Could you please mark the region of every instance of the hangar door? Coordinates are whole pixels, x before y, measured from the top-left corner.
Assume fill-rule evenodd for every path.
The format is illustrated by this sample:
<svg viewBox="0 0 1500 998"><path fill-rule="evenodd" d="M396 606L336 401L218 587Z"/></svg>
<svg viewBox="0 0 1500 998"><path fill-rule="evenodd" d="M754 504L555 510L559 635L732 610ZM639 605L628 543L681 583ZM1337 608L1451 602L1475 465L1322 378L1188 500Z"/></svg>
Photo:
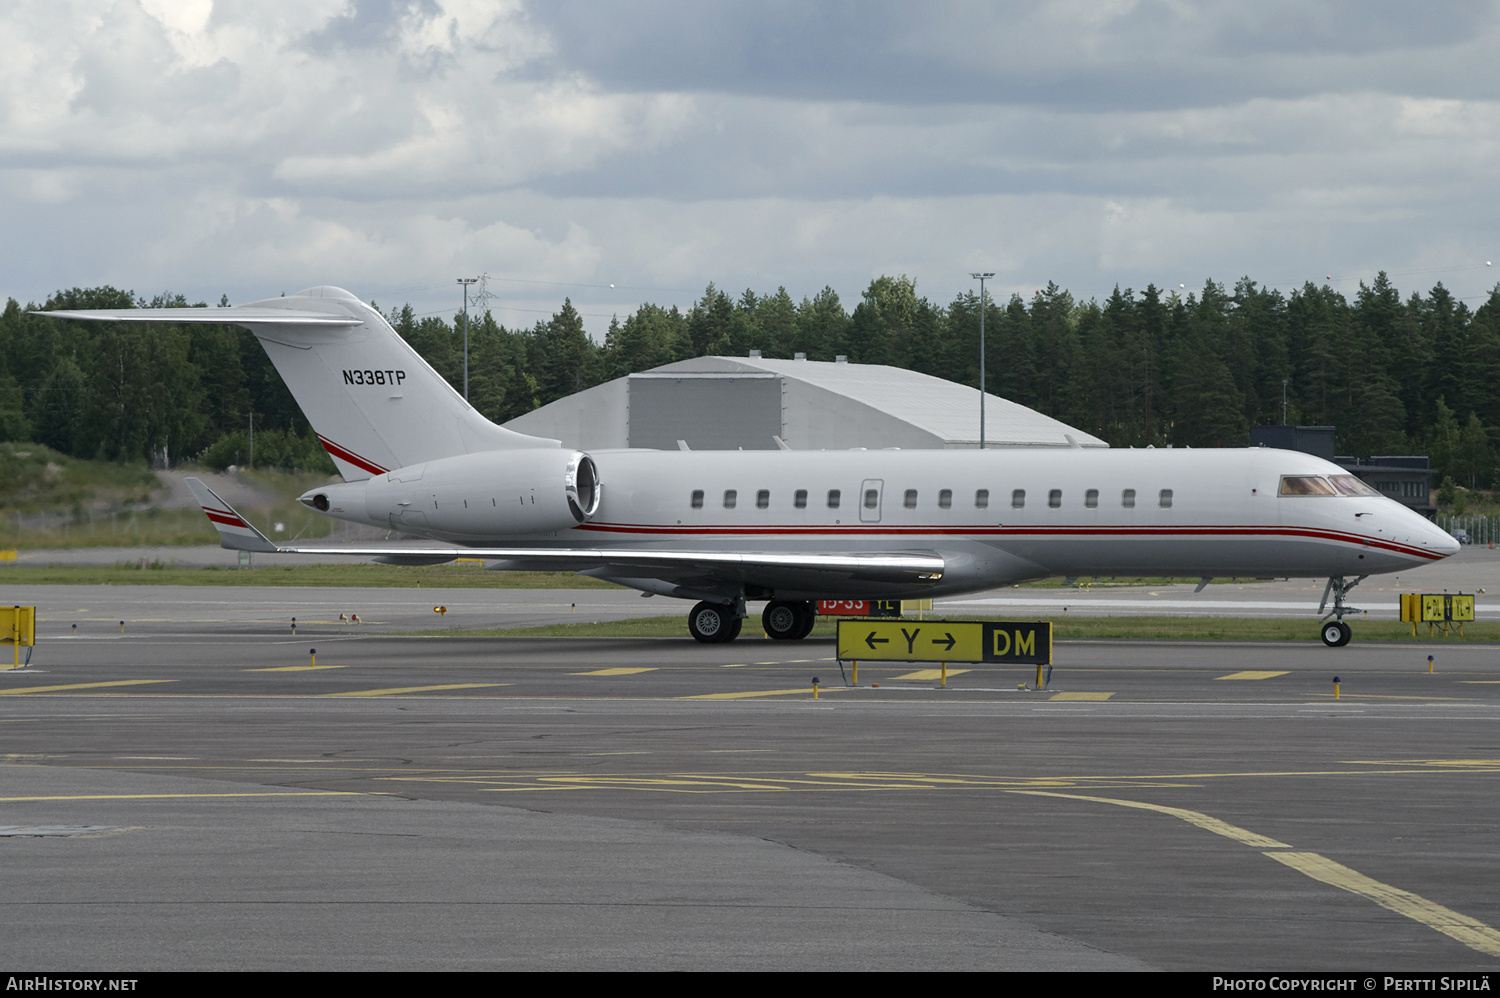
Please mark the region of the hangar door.
<svg viewBox="0 0 1500 998"><path fill-rule="evenodd" d="M701 373L665 374L646 373L629 375L627 396L628 446L676 450L678 440L685 440L692 450L776 450L774 437L782 434L782 377L769 373Z"/></svg>

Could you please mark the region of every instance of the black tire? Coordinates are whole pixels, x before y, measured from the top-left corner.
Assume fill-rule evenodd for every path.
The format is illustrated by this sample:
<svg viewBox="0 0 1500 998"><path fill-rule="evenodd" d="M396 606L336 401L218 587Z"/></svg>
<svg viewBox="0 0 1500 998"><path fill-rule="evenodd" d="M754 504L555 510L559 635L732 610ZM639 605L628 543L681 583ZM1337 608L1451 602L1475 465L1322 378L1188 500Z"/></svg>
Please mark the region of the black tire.
<svg viewBox="0 0 1500 998"><path fill-rule="evenodd" d="M804 615L797 604L790 601L775 600L767 603L762 615L762 623L764 631L770 638L780 640L793 640L801 636Z"/></svg>
<svg viewBox="0 0 1500 998"><path fill-rule="evenodd" d="M806 638L816 624L817 614L815 605L810 602L801 602L797 604L800 608L801 624L793 639L798 640Z"/></svg>
<svg viewBox="0 0 1500 998"><path fill-rule="evenodd" d="M704 643L720 643L731 640L739 633L739 620L733 614L733 610L730 606L703 601L696 605L688 616L688 628L695 640Z"/></svg>
<svg viewBox="0 0 1500 998"><path fill-rule="evenodd" d="M1321 627L1321 637L1324 644L1329 647L1341 647L1348 644L1352 636L1352 631L1348 624L1341 621L1327 621Z"/></svg>

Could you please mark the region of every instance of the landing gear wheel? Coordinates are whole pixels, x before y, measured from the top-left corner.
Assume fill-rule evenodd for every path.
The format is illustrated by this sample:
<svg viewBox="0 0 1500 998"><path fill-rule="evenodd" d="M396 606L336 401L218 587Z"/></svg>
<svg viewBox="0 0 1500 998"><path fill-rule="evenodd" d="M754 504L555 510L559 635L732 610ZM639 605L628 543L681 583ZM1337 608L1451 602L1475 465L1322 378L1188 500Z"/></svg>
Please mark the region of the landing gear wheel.
<svg viewBox="0 0 1500 998"><path fill-rule="evenodd" d="M720 643L733 640L740 633L741 621L734 614L733 606L704 601L697 604L688 616L689 631L697 641L705 643Z"/></svg>
<svg viewBox="0 0 1500 998"><path fill-rule="evenodd" d="M1348 644L1352 636L1352 630L1348 624L1342 621L1328 621L1323 624L1321 635L1324 644L1329 647L1341 647Z"/></svg>
<svg viewBox="0 0 1500 998"><path fill-rule="evenodd" d="M793 639L798 640L806 638L816 624L817 614L814 605L809 602L799 602L798 606L801 623Z"/></svg>
<svg viewBox="0 0 1500 998"><path fill-rule="evenodd" d="M793 640L801 636L800 632L803 624L803 615L796 604L790 601L774 600L767 604L762 615L763 629L770 638L781 640Z"/></svg>

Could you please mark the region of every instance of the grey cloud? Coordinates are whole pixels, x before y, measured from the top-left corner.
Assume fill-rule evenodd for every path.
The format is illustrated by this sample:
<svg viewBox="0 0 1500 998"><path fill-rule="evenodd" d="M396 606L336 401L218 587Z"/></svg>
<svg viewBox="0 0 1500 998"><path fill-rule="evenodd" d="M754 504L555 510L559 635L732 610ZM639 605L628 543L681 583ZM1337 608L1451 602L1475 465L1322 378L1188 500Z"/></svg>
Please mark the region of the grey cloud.
<svg viewBox="0 0 1500 998"><path fill-rule="evenodd" d="M671 0L623 5L556 0L531 6L532 17L553 33L558 67L585 73L605 87L633 90L681 90L812 99L918 103L998 102L1078 109L1155 108L1234 102L1256 95L1288 96L1398 86L1406 92L1429 93L1476 73L1494 82L1495 7L1488 0L1432 5L1348 1L1311 5L1299 1L1170 4L1156 0L1125 5L1117 15L1106 4L1035 2L1000 5L971 3L741 3ZM1435 75L1429 59L1414 73L1409 55L1443 49L1446 69Z"/></svg>

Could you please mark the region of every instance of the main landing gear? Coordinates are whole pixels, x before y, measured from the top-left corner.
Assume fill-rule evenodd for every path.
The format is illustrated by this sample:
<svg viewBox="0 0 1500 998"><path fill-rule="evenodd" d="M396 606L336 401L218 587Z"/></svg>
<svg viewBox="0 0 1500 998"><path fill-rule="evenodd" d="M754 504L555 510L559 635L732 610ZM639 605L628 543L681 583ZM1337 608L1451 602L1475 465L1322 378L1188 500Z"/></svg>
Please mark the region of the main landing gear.
<svg viewBox="0 0 1500 998"><path fill-rule="evenodd" d="M1342 575L1330 578L1318 611L1322 615L1321 636L1324 644L1330 647L1341 647L1348 644L1352 636L1351 627L1341 619L1347 614L1364 612L1357 608L1346 606L1344 602L1346 594L1368 576L1362 575L1347 583ZM1333 608L1326 614L1322 613L1327 605L1330 593L1333 597Z"/></svg>
<svg viewBox="0 0 1500 998"><path fill-rule="evenodd" d="M720 643L732 641L739 635L745 615L743 601L733 604L726 604L704 601L697 604L688 616L688 630L697 641L705 643ZM762 615L762 624L767 635L777 640L799 640L808 636L816 621L816 609L810 601L773 600L768 603Z"/></svg>
<svg viewBox="0 0 1500 998"><path fill-rule="evenodd" d="M703 643L722 643L734 640L740 632L742 624L742 604L721 604L704 601L697 604L688 616L689 631L696 640Z"/></svg>
<svg viewBox="0 0 1500 998"><path fill-rule="evenodd" d="M773 600L766 605L762 615L762 622L765 633L772 639L785 640L799 640L808 636L816 621L816 611L812 603L804 601Z"/></svg>

